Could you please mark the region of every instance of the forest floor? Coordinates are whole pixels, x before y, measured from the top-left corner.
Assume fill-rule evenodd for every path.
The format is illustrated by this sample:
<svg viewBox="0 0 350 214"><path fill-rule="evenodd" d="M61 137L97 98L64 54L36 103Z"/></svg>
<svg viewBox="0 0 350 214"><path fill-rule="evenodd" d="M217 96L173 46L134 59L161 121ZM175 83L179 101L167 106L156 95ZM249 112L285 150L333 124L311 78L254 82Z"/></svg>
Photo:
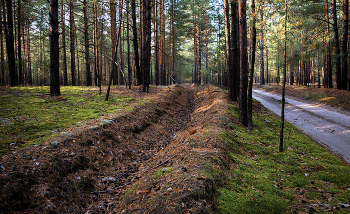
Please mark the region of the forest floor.
<svg viewBox="0 0 350 214"><path fill-rule="evenodd" d="M258 213L267 212L274 213L293 212L300 213L318 211L334 211L347 214L350 210L350 168L313 142L289 124L286 124L286 153L278 153L278 118L258 103L254 103L254 131L248 132L238 121L238 110L237 103L229 101L224 91L216 87L206 85L195 87L188 85L151 88L148 95L141 93L138 88L131 89L113 88L114 96L125 95L133 97L133 101L123 105L132 106L131 110L102 116L65 130L53 135L42 143L27 143L27 147L12 147L0 158L0 213L207 213Z"/></svg>

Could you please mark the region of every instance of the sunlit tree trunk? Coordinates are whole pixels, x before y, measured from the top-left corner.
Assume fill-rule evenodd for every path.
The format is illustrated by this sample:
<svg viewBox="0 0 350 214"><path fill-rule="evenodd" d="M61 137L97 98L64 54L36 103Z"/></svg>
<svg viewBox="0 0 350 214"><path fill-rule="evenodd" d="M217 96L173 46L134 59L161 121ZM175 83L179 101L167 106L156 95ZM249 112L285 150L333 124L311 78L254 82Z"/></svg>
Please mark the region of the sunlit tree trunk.
<svg viewBox="0 0 350 214"><path fill-rule="evenodd" d="M251 2L252 14L252 20L253 18L252 24L251 43L251 51L250 68L248 88L248 107L247 114L248 130L252 130L253 128L252 113L253 115L253 105L252 90L253 86L254 68L255 61L256 43L256 17L255 4L255 0L252 0Z"/></svg>
<svg viewBox="0 0 350 214"><path fill-rule="evenodd" d="M283 147L284 129L284 121L285 99L285 93L286 77L287 51L287 11L288 5L287 0L285 0L285 10L284 29L284 40L284 59L283 78L282 97L281 119L281 124L280 139L279 152L283 152Z"/></svg>
<svg viewBox="0 0 350 214"><path fill-rule="evenodd" d="M58 21L58 0L51 0L50 3L50 95L53 96L59 96L60 94L59 73L59 42Z"/></svg>
<svg viewBox="0 0 350 214"><path fill-rule="evenodd" d="M261 30L260 47L260 84L263 85L265 84L265 79L264 75L265 77L264 66L265 68L264 63L264 28L262 25ZM263 14L261 11L261 16L262 18Z"/></svg>

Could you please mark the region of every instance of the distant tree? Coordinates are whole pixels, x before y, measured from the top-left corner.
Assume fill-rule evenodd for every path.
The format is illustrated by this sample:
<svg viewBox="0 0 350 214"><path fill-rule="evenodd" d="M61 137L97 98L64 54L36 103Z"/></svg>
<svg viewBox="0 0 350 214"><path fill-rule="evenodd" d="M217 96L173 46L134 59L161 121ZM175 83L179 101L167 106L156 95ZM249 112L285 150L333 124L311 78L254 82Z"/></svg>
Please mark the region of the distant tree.
<svg viewBox="0 0 350 214"><path fill-rule="evenodd" d="M59 42L58 21L58 0L51 0L50 3L50 62L51 60L50 67L50 95L53 96L58 96L60 95L59 74Z"/></svg>

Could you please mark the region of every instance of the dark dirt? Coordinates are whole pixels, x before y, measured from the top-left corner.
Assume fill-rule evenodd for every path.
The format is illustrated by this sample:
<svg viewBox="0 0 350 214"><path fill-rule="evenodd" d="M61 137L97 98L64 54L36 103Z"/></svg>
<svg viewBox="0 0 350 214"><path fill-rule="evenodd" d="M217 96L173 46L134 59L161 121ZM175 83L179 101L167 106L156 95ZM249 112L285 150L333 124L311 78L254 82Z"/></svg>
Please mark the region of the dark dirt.
<svg viewBox="0 0 350 214"><path fill-rule="evenodd" d="M36 145L12 152L4 156L0 161L0 213L149 213L211 213L215 211L214 198L216 186L223 183L217 172L223 173L231 168L229 159L226 155L227 147L216 138L222 128L229 128L225 123L226 99L222 90L211 86L192 87L187 85L158 89L151 89L151 102L140 106L136 106L133 111L110 119L109 123L98 124L81 127L77 130L70 130L71 135L54 139L42 145Z"/></svg>

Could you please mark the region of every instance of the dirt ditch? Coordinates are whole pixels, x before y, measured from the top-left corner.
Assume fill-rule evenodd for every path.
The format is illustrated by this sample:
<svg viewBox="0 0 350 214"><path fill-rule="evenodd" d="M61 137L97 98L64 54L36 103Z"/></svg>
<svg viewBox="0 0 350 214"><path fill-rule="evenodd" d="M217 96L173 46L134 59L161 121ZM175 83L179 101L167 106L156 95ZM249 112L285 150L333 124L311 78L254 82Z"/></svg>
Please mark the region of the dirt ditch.
<svg viewBox="0 0 350 214"><path fill-rule="evenodd" d="M229 127L226 115L226 101L224 93L220 89L210 86L192 87L188 85L167 88L159 92L151 103L135 107L133 111L100 124L88 127L69 137L55 139L42 145L36 145L10 153L3 157L0 163L0 213L22 212L27 213L186 213L211 213L215 211L214 196L216 187L224 182L221 175L231 168L232 163L226 155L227 147L217 138L221 130Z"/></svg>

